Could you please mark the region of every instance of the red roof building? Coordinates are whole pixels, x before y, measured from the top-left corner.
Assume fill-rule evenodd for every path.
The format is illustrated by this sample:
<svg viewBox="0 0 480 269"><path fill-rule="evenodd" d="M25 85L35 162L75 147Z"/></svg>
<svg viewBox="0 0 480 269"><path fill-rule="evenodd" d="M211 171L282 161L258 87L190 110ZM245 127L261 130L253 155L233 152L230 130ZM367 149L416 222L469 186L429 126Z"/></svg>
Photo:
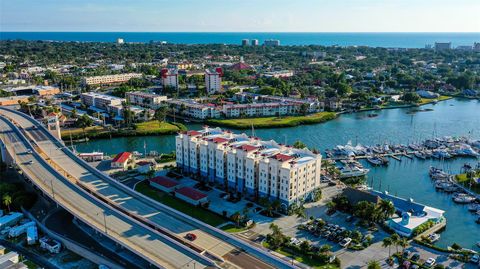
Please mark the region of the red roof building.
<svg viewBox="0 0 480 269"><path fill-rule="evenodd" d="M237 148L240 149L244 151L248 151L246 152L252 151L257 149L257 147L250 145L242 145Z"/></svg>
<svg viewBox="0 0 480 269"><path fill-rule="evenodd" d="M117 154L113 160L111 162L111 167L114 168L121 168L126 169L126 167L128 163L129 160L131 160L133 155L129 152L124 152Z"/></svg>
<svg viewBox="0 0 480 269"><path fill-rule="evenodd" d="M169 192L174 190L179 184L178 182L172 179L166 177L160 176L156 176L158 177L151 178L149 181L151 186L161 190L164 191Z"/></svg>
<svg viewBox="0 0 480 269"><path fill-rule="evenodd" d="M218 144L219 143L224 143L229 141L228 139L220 137L216 137L212 139L213 142Z"/></svg>
<svg viewBox="0 0 480 269"><path fill-rule="evenodd" d="M176 190L176 197L177 197L187 202L195 205L202 204L208 202L207 195L190 187L183 187Z"/></svg>
<svg viewBox="0 0 480 269"><path fill-rule="evenodd" d="M243 62L239 62L235 64L234 63L231 67L230 65L230 69L239 71L242 70L249 70L253 69L250 65L246 64Z"/></svg>
<svg viewBox="0 0 480 269"><path fill-rule="evenodd" d="M293 156L283 154L279 153L274 155L273 154L272 158L276 159L276 160L281 162L285 162L294 158Z"/></svg>
<svg viewBox="0 0 480 269"><path fill-rule="evenodd" d="M187 130L187 135L191 136L195 136L203 134L202 133L198 131L192 130L188 131Z"/></svg>

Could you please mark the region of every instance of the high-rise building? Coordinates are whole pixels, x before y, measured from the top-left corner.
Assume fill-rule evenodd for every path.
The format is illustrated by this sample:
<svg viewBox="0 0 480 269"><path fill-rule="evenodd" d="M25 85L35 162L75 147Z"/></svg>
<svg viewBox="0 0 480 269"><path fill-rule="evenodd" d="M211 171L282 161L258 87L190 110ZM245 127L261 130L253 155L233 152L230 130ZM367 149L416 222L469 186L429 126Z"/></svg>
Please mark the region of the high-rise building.
<svg viewBox="0 0 480 269"><path fill-rule="evenodd" d="M122 38L117 38L117 44L124 44L124 39Z"/></svg>
<svg viewBox="0 0 480 269"><path fill-rule="evenodd" d="M451 49L451 42L435 42L435 47L434 47L436 51L449 50Z"/></svg>
<svg viewBox="0 0 480 269"><path fill-rule="evenodd" d="M243 39L242 42L242 46L248 46L249 44L249 39Z"/></svg>
<svg viewBox="0 0 480 269"><path fill-rule="evenodd" d="M264 43L265 46L280 46L280 42L279 40L269 39L267 40L265 40Z"/></svg>
<svg viewBox="0 0 480 269"><path fill-rule="evenodd" d="M222 88L221 79L223 72L221 68L216 68L214 71L210 70L205 70L205 83L206 89L208 94L211 94L222 91Z"/></svg>
<svg viewBox="0 0 480 269"><path fill-rule="evenodd" d="M293 204L303 200L310 200L319 187L321 170L321 155L313 153L307 149L297 149L290 146L279 144L272 140L268 141L263 141L256 137L251 137L244 134L237 134L217 128L212 129L206 126L203 130L183 132L176 136L176 165L186 173L199 176L205 181L214 183L228 191L251 198L265 197L271 200L279 200L284 209Z"/></svg>
<svg viewBox="0 0 480 269"><path fill-rule="evenodd" d="M169 87L173 87L174 89L178 89L179 85L178 72L178 70L174 69L166 69L166 68L161 70L161 78L162 84L164 88Z"/></svg>
<svg viewBox="0 0 480 269"><path fill-rule="evenodd" d="M254 46L258 46L259 44L259 43L258 39L252 39L251 41L251 45Z"/></svg>
<svg viewBox="0 0 480 269"><path fill-rule="evenodd" d="M480 51L480 42L475 42L473 46L473 49L476 51Z"/></svg>

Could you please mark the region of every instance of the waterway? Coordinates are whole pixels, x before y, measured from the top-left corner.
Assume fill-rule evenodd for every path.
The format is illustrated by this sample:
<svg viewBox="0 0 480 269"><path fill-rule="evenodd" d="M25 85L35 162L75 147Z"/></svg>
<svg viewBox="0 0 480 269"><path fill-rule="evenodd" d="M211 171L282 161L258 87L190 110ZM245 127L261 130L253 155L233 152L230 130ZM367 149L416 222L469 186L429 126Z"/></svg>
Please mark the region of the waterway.
<svg viewBox="0 0 480 269"><path fill-rule="evenodd" d="M434 111L412 113L410 108L383 110L374 112L379 116L372 118L367 116L370 112L365 112L342 115L336 119L322 124L300 126L291 128L265 129L254 130L256 136L266 139L273 139L282 143L286 142L291 144L297 140L303 141L307 146L316 148L322 151L340 144L344 145L350 140L353 144L360 143L366 145L388 142L393 143L407 143L421 140L435 136L456 136L465 135L474 138L480 138L480 101L475 100L453 99L433 105L425 105L422 109L430 108ZM391 159L389 167L372 167L368 177L368 182L375 189L385 191L407 198L411 198L421 203L444 210L448 222L447 228L441 235L441 239L437 244L444 247L455 242L465 247L475 249L475 243L480 240L480 226L474 222L475 216L467 211L466 206L454 204L450 196L440 192L436 192L431 181L428 176L428 169L431 165L441 167L453 173L457 173L466 161L475 165L476 159L458 159L442 162L435 160L422 160L402 158L401 162ZM174 136L164 136L130 137L97 140L76 144L76 149L81 152L102 151L108 154L113 154L123 151L135 151L143 152L144 141L147 151L170 152L175 149ZM201 125L195 124L190 124L189 129L199 129ZM251 129L244 132L251 134Z"/></svg>

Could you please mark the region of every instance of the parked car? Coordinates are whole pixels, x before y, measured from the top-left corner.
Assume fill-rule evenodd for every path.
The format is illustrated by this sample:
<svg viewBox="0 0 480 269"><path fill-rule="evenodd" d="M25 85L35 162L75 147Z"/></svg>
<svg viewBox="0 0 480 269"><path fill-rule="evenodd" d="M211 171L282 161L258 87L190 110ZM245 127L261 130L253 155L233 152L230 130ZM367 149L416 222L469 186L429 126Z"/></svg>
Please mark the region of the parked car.
<svg viewBox="0 0 480 269"><path fill-rule="evenodd" d="M472 256L470 260L470 262L475 263L473 264L478 264L480 259L479 255L477 254L476 254Z"/></svg>
<svg viewBox="0 0 480 269"><path fill-rule="evenodd" d="M191 233L187 233L185 237L187 239L191 241L192 241L196 240L197 236L195 234Z"/></svg>
<svg viewBox="0 0 480 269"><path fill-rule="evenodd" d="M436 261L434 258L429 258L425 261L424 265L428 267L433 267L435 265Z"/></svg>
<svg viewBox="0 0 480 269"><path fill-rule="evenodd" d="M405 250L402 255L404 257L402 258L407 258L411 255L411 251L407 250Z"/></svg>
<svg viewBox="0 0 480 269"><path fill-rule="evenodd" d="M352 239L347 237L348 238L344 238L340 243L340 246L345 247L346 247L351 243Z"/></svg>
<svg viewBox="0 0 480 269"><path fill-rule="evenodd" d="M411 258L411 260L415 262L419 260L420 258L420 254L418 253L414 253Z"/></svg>

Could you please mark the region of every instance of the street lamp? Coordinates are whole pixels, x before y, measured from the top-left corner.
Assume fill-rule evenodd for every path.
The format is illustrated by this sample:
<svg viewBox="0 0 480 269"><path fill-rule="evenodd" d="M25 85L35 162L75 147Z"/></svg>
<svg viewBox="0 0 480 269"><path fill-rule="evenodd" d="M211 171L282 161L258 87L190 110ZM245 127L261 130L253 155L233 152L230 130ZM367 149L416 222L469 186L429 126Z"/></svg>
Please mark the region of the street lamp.
<svg viewBox="0 0 480 269"><path fill-rule="evenodd" d="M104 226L105 235L106 234L108 234L107 229L106 216L104 211L101 212L103 214ZM100 213L100 212L96 214L98 217Z"/></svg>

